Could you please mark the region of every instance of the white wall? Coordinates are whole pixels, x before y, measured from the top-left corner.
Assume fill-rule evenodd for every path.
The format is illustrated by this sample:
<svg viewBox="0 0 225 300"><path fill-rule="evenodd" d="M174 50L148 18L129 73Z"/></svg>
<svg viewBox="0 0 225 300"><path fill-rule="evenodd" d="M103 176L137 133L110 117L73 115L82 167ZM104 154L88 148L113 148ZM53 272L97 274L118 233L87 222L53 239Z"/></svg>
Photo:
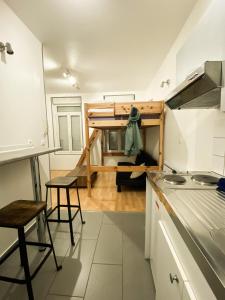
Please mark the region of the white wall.
<svg viewBox="0 0 225 300"><path fill-rule="evenodd" d="M138 101L150 100L145 98L145 92L137 91L130 91L126 92L119 92L88 94L81 93L67 94L48 94L46 98L47 103L48 121L48 128L49 140L50 146L54 146L52 119L51 98L56 97L76 97L78 96L82 98L83 124L83 136L85 142L85 135L84 112L84 103L96 102L100 103L105 102L103 98L104 95L110 95L135 94L135 99ZM51 154L50 165L51 170L70 170L74 168L80 157L80 155L64 155L59 153L57 154ZM97 145L93 148L91 156L92 163L100 165L101 153L101 148L100 141L97 141ZM134 158L116 157L105 157L105 165L115 165L119 161L123 160L124 161L128 160L129 161Z"/></svg>
<svg viewBox="0 0 225 300"><path fill-rule="evenodd" d="M223 29L225 28L225 0L199 0L168 54L146 92L147 97L164 99L180 80L182 80L197 66L206 60L225 60L225 41ZM216 164L214 163L213 152L213 145L214 137L225 137L225 113L213 109L201 110L185 110L177 111L167 109L166 113L165 136L165 163L178 170L213 170L218 171L218 166L225 163L221 160ZM160 86L161 80L171 80L170 86L162 88Z"/></svg>
<svg viewBox="0 0 225 300"><path fill-rule="evenodd" d="M0 42L10 42L14 51L12 56L0 54L0 103L1 107L0 112L0 145L1 149L16 148L20 145L26 146L29 139L34 146L40 146L41 142L47 142L45 135L47 123L46 124L45 101L43 79L42 56L42 45L21 21L4 2L0 0ZM0 207L16 199L33 199L30 168L29 161L22 161L20 162L0 167ZM0 248L0 253L13 241L15 236L14 231L10 230L0 230L0 237L1 241ZM48 156L44 156L41 160L41 166L42 182L46 181L49 177L49 169Z"/></svg>

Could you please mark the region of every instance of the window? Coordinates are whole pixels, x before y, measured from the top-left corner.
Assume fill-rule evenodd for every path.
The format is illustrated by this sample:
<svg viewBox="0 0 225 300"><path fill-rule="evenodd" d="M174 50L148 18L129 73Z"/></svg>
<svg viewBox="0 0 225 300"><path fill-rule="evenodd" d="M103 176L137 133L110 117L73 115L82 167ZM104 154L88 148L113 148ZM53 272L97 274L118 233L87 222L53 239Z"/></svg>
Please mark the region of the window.
<svg viewBox="0 0 225 300"><path fill-rule="evenodd" d="M82 152L83 148L82 123L82 119L81 102L76 99L71 98L66 102L64 97L63 100L65 101L61 101L57 98L53 98L52 106L53 116L54 138L54 143L56 147L60 147L63 149L59 152L62 154L79 154ZM53 100L56 99L57 101Z"/></svg>
<svg viewBox="0 0 225 300"><path fill-rule="evenodd" d="M125 129L119 129L117 130L105 130L104 133L104 152L123 152L125 149Z"/></svg>

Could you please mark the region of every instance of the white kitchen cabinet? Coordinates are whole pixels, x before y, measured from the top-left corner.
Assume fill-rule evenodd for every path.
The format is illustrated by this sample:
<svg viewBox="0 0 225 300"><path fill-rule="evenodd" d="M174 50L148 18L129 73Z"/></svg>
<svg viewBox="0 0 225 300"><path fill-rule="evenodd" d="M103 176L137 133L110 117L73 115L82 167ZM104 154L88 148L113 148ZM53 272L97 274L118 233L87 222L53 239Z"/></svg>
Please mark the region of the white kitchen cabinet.
<svg viewBox="0 0 225 300"><path fill-rule="evenodd" d="M147 179L146 200L146 215L145 250L146 258L150 258L151 267L156 291L156 300L217 300L198 265L194 259L191 252L174 224L170 214L156 193L150 182ZM173 285L170 281L170 274L178 276L179 284L173 279Z"/></svg>
<svg viewBox="0 0 225 300"><path fill-rule="evenodd" d="M184 272L177 256L175 252L172 244L168 236L165 228L162 222L163 221L159 221L157 227L157 240L156 244L157 258L155 266L156 276L157 280L155 284L156 286L156 300L163 300L167 299L176 300L181 300L182 298L184 283L185 280L187 280Z"/></svg>
<svg viewBox="0 0 225 300"><path fill-rule="evenodd" d="M176 254L181 264L187 278L187 281L190 286L189 290L191 289L197 300L217 300L203 274L200 269L187 246L179 233L166 209L165 209L164 205L161 205L160 212L161 219L163 223L169 238L172 244Z"/></svg>
<svg viewBox="0 0 225 300"><path fill-rule="evenodd" d="M182 299L183 300L197 300L197 298L196 298L189 282L184 282L183 292Z"/></svg>
<svg viewBox="0 0 225 300"><path fill-rule="evenodd" d="M157 224L160 219L160 202L158 197L154 190L149 182L148 178L146 181L146 207L145 228L145 258L150 258L151 268L153 276L153 277L155 284L157 280L156 276L155 267L155 263L157 259L156 243L157 241Z"/></svg>
<svg viewBox="0 0 225 300"><path fill-rule="evenodd" d="M151 216L151 222L150 241L150 259L153 278L156 285L157 280L156 269L156 262L158 258L158 252L156 248L157 242L157 234L158 230L157 229L157 225L160 219L160 202L157 195L153 189L152 193L152 197Z"/></svg>
<svg viewBox="0 0 225 300"><path fill-rule="evenodd" d="M150 248L151 230L151 216L152 198L152 188L149 181L147 177L146 178L146 199L145 218L145 258L148 259L150 258Z"/></svg>

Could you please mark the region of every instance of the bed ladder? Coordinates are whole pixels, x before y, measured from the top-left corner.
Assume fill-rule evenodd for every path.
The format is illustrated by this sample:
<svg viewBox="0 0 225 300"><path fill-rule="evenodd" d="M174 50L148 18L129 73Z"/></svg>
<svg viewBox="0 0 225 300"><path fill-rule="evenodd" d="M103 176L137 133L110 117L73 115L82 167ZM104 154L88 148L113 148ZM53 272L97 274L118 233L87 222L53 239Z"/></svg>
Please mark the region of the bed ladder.
<svg viewBox="0 0 225 300"><path fill-rule="evenodd" d="M74 177L78 177L78 179L77 183L78 187L86 187L87 185L87 166L83 164L86 158L86 147L85 147L81 155L79 160L73 170L72 170L65 176ZM90 144L91 146L95 143L101 132L102 131L98 129L94 129L90 137ZM93 184L97 177L97 172L94 172L91 176L91 183Z"/></svg>

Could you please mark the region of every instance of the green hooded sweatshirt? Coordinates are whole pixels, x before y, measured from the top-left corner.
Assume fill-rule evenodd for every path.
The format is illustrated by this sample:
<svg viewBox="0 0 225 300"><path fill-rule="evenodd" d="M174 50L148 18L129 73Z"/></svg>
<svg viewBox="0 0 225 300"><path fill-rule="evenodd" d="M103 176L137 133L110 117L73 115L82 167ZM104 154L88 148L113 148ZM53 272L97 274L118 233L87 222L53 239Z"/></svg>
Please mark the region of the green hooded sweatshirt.
<svg viewBox="0 0 225 300"><path fill-rule="evenodd" d="M132 155L136 155L143 149L143 145L141 136L140 131L138 125L138 121L140 118L140 114L138 110L137 111L136 115L132 116L130 115L128 120L128 124L126 129L125 138L125 155L131 156Z"/></svg>

